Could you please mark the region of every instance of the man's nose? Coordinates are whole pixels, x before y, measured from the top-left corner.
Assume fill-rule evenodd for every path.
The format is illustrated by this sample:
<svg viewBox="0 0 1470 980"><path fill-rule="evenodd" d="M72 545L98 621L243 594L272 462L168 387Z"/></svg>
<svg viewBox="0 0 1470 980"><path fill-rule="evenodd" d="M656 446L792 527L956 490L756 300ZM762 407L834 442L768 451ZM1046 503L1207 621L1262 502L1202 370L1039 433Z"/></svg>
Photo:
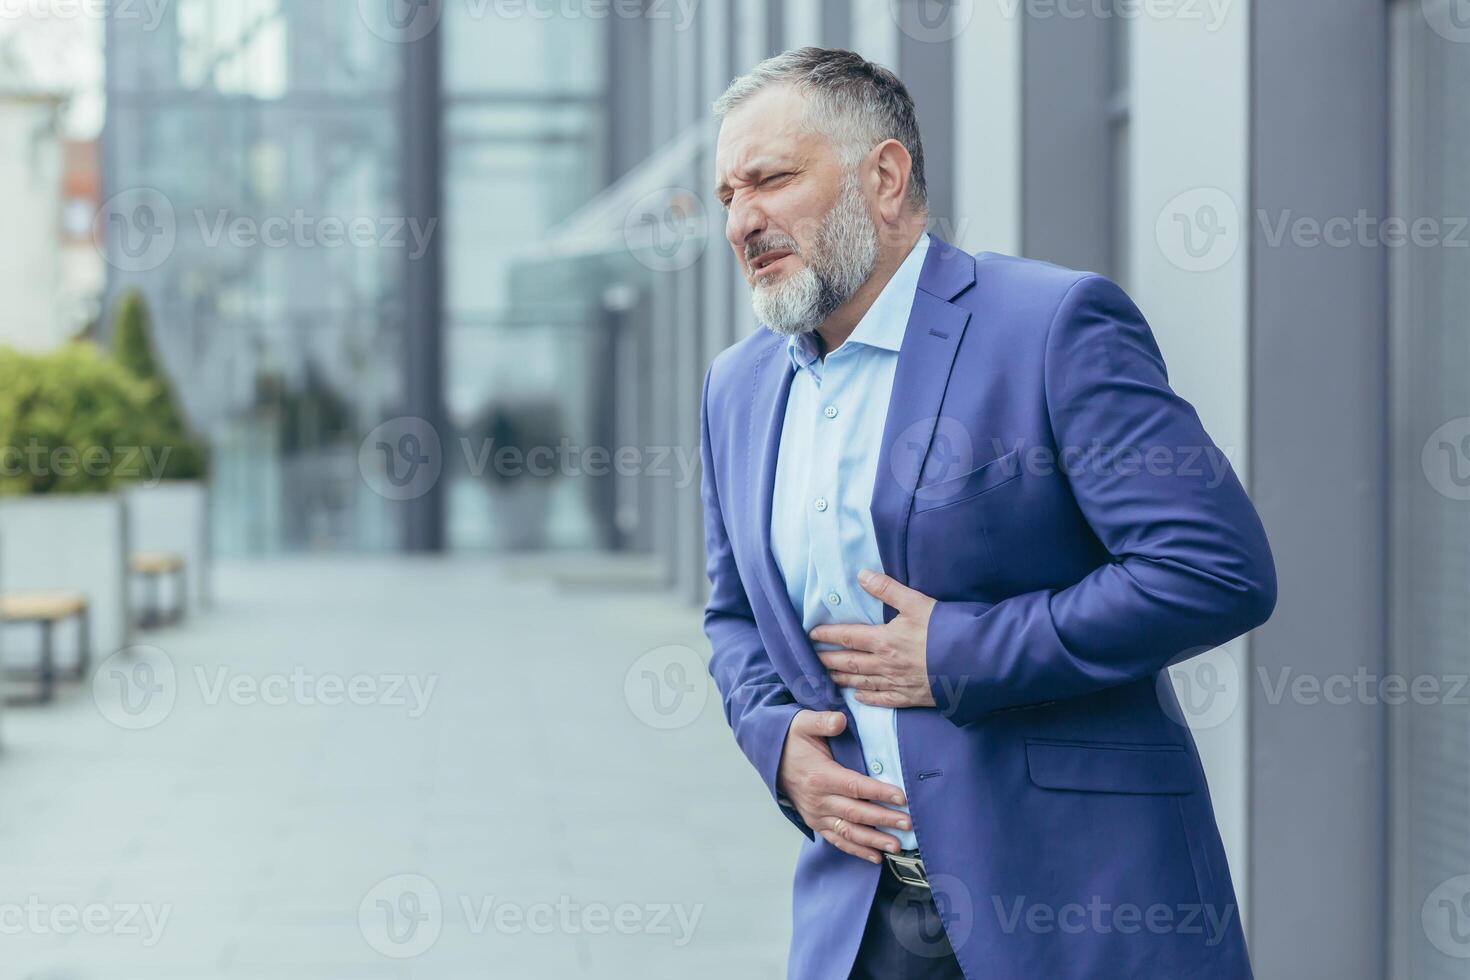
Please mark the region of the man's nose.
<svg viewBox="0 0 1470 980"><path fill-rule="evenodd" d="M737 201L732 203L727 220L727 238L737 253L743 258L746 246L752 239L765 231L766 220L760 209L751 205Z"/></svg>

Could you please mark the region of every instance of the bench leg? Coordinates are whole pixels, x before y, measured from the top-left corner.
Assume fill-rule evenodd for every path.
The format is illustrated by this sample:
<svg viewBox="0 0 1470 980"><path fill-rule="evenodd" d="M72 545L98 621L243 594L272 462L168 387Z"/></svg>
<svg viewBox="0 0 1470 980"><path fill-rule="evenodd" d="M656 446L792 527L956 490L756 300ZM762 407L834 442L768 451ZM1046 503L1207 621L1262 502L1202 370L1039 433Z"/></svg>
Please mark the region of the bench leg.
<svg viewBox="0 0 1470 980"><path fill-rule="evenodd" d="M54 692L55 673L52 620L41 620L41 645L40 688L38 699L39 703L48 703L52 700Z"/></svg>
<svg viewBox="0 0 1470 980"><path fill-rule="evenodd" d="M186 596L187 578L184 566L181 565L175 572L176 589L175 602L175 608L172 621L177 622L182 621L186 612Z"/></svg>
<svg viewBox="0 0 1470 980"><path fill-rule="evenodd" d="M78 657L77 680L85 680L89 673L90 666L91 650L90 608L85 606L78 614Z"/></svg>
<svg viewBox="0 0 1470 980"><path fill-rule="evenodd" d="M156 624L160 617L159 576L150 572L143 575L145 588L145 605L140 618L140 625L144 627L150 627Z"/></svg>

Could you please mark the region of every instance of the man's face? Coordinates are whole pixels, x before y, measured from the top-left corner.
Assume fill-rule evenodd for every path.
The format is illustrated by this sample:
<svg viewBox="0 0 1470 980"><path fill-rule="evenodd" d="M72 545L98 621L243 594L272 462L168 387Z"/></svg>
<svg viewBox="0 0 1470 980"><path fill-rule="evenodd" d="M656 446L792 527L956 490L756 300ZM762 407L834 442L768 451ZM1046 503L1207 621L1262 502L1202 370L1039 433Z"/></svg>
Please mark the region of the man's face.
<svg viewBox="0 0 1470 980"><path fill-rule="evenodd" d="M759 93L724 117L716 153L716 194L727 209L727 240L750 287L757 317L772 330L788 335L815 329L832 311L850 298L872 273L877 251L876 230L857 175L844 170L828 137L801 129L805 97L792 86L776 86Z"/></svg>

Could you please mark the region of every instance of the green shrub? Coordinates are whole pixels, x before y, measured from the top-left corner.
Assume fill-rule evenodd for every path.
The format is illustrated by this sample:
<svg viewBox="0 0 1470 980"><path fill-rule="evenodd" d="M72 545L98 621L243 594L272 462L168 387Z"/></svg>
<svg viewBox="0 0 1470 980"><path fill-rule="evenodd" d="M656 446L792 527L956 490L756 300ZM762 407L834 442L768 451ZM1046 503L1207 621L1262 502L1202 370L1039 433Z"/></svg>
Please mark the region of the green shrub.
<svg viewBox="0 0 1470 980"><path fill-rule="evenodd" d="M156 358L151 339L151 325L145 301L140 293L133 291L124 295L119 302L113 342L114 357L134 377L152 386L152 393L136 421L141 446L152 448L163 463L161 477L169 479L196 479L204 477L207 467L206 451L200 440L191 432L182 412L172 384Z"/></svg>
<svg viewBox="0 0 1470 980"><path fill-rule="evenodd" d="M157 390L149 383L140 380L87 342L76 342L46 354L29 354L0 347L0 495L95 492L108 490L124 479L154 477L142 447L138 422Z"/></svg>

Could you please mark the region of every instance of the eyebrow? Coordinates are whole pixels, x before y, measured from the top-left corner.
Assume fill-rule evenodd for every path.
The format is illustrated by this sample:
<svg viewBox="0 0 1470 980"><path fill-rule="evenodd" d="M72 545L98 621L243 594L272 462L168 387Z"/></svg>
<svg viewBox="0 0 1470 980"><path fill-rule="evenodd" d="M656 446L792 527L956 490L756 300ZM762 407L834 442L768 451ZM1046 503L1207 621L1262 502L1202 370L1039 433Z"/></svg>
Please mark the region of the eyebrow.
<svg viewBox="0 0 1470 980"><path fill-rule="evenodd" d="M766 174L779 167L790 166L790 161L782 162L782 158L773 156L756 157L736 172L754 176ZM715 197L722 197L725 191L731 190L728 181L721 180L714 189Z"/></svg>

